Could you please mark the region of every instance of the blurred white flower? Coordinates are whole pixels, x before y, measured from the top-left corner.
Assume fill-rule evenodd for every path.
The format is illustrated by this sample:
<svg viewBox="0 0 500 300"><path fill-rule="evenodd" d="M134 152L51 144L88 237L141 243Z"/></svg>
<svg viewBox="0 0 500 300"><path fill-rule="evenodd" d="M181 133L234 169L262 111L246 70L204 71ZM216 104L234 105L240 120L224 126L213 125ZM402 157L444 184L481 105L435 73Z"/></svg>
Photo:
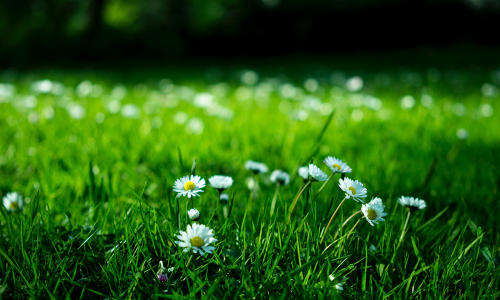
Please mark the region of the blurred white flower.
<svg viewBox="0 0 500 300"><path fill-rule="evenodd" d="M402 98L401 97L400 103L401 107L406 110L411 109L415 104L415 99L413 96L407 95Z"/></svg>
<svg viewBox="0 0 500 300"><path fill-rule="evenodd" d="M127 104L123 106L121 110L121 115L126 118L133 119L137 119L141 117L141 110L137 105L133 104Z"/></svg>
<svg viewBox="0 0 500 300"><path fill-rule="evenodd" d="M257 83L259 79L259 78L258 74L255 71L249 70L243 73L240 78L242 83L248 85L253 85Z"/></svg>
<svg viewBox="0 0 500 300"><path fill-rule="evenodd" d="M16 192L11 192L6 194L7 195L3 197L3 204L5 208L9 211L18 211L22 210L23 206L24 205L22 195Z"/></svg>
<svg viewBox="0 0 500 300"><path fill-rule="evenodd" d="M363 87L363 80L362 78L358 76L355 76L348 79L345 84L346 89L350 91L351 92L356 92L362 89Z"/></svg>
<svg viewBox="0 0 500 300"><path fill-rule="evenodd" d="M281 170L275 170L271 173L270 178L270 180L274 183L276 183L280 185L285 185L289 184L290 180L290 176L288 173Z"/></svg>
<svg viewBox="0 0 500 300"><path fill-rule="evenodd" d="M363 202L364 201L360 199L367 197L367 190L363 185L359 180L354 181L346 176L345 179L339 179L339 186L345 193L346 198L349 199L351 198L359 202Z"/></svg>
<svg viewBox="0 0 500 300"><path fill-rule="evenodd" d="M203 132L204 128L204 124L202 120L198 118L194 117L189 120L189 121L186 125L185 129L187 133L197 135L199 135Z"/></svg>
<svg viewBox="0 0 500 300"><path fill-rule="evenodd" d="M315 181L326 181L328 177L322 170L315 165L314 164L310 164L308 168L309 174L312 180Z"/></svg>
<svg viewBox="0 0 500 300"><path fill-rule="evenodd" d="M218 175L217 175L210 177L208 180L211 186L212 187L220 191L222 191L227 189L232 186L233 182L233 181L232 177L228 176Z"/></svg>
<svg viewBox="0 0 500 300"><path fill-rule="evenodd" d="M257 162L252 160L248 160L245 164L245 169L249 170L255 173L255 174L262 173L267 173L268 171L268 166L263 163Z"/></svg>
<svg viewBox="0 0 500 300"><path fill-rule="evenodd" d="M303 166L299 168L298 171L299 176L305 180L308 180L309 176L309 170L307 166Z"/></svg>
<svg viewBox="0 0 500 300"><path fill-rule="evenodd" d="M67 111L71 118L78 120L82 119L85 117L86 111L84 107L76 103L69 103L67 107Z"/></svg>
<svg viewBox="0 0 500 300"><path fill-rule="evenodd" d="M467 139L469 136L469 132L465 129L463 128L459 128L456 133L458 138L462 140Z"/></svg>
<svg viewBox="0 0 500 300"><path fill-rule="evenodd" d="M398 199L398 203L412 210L423 210L427 206L425 201L417 198L404 196L402 196Z"/></svg>

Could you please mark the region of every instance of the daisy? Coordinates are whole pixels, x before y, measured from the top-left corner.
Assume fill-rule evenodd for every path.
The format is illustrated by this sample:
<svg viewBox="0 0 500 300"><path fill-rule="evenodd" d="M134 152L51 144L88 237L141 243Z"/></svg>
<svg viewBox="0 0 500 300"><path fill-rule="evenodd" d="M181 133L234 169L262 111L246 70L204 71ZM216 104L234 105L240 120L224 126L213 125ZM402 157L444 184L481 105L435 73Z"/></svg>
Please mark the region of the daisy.
<svg viewBox="0 0 500 300"><path fill-rule="evenodd" d="M212 187L222 192L222 191L227 189L232 186L233 182L233 181L232 177L228 176L218 175L214 175L216 176L213 176L208 179L211 186Z"/></svg>
<svg viewBox="0 0 500 300"><path fill-rule="evenodd" d="M351 173L352 169L345 163L341 160L337 158L330 156L329 156L325 158L324 163L335 173Z"/></svg>
<svg viewBox="0 0 500 300"><path fill-rule="evenodd" d="M227 202L229 199L229 195L226 193L221 193L219 200L222 202Z"/></svg>
<svg viewBox="0 0 500 300"><path fill-rule="evenodd" d="M280 185L285 185L289 184L290 180L290 175L286 172L279 170L274 170L271 174L270 176L270 180L274 183L276 183Z"/></svg>
<svg viewBox="0 0 500 300"><path fill-rule="evenodd" d="M401 196L398 200L399 204L400 204L410 209L411 210L421 210L425 208L427 206L425 201L417 198L404 196Z"/></svg>
<svg viewBox="0 0 500 300"><path fill-rule="evenodd" d="M303 180L308 180L309 176L309 168L307 166L303 166L298 169L298 173L301 178L303 178Z"/></svg>
<svg viewBox="0 0 500 300"><path fill-rule="evenodd" d="M309 174L313 182L314 181L326 181L328 177L322 170L315 165L314 164L310 164L308 168Z"/></svg>
<svg viewBox="0 0 500 300"><path fill-rule="evenodd" d="M189 217L192 221L198 221L200 218L200 214L199 210L195 209L197 208L193 208L191 209L190 209L187 213Z"/></svg>
<svg viewBox="0 0 500 300"><path fill-rule="evenodd" d="M214 237L213 230L209 228L202 224L195 223L187 226L187 232L180 231L180 235L176 237L182 241L175 241L179 246L185 248L183 251L186 252L193 250L194 253L198 253L203 256L205 252L210 253L217 248L212 246L208 246L212 243L218 241Z"/></svg>
<svg viewBox="0 0 500 300"><path fill-rule="evenodd" d="M16 192L10 192L12 193L7 193L3 198L3 204L8 211L13 211L22 210L23 206L23 200L22 195Z"/></svg>
<svg viewBox="0 0 500 300"><path fill-rule="evenodd" d="M160 281L160 282L164 283L164 282L168 281L167 273L167 269L165 267L164 269L163 263L164 262L160 261L160 267L157 273L157 276Z"/></svg>
<svg viewBox="0 0 500 300"><path fill-rule="evenodd" d="M174 186L173 190L178 193L177 197L183 196L187 196L189 198L196 196L201 196L197 193L203 192L202 188L205 187L205 180L199 176L195 176L191 175L192 176L185 176L181 178L176 180Z"/></svg>
<svg viewBox="0 0 500 300"><path fill-rule="evenodd" d="M343 291L343 286L345 283L349 278L350 277L344 277L339 281L335 284L336 291L337 290L339 292ZM329 275L329 279L332 281L336 280L334 279L336 278L332 275Z"/></svg>
<svg viewBox="0 0 500 300"><path fill-rule="evenodd" d="M386 207L382 204L382 200L380 198L376 197L371 200L368 204L363 204L361 210L363 213L368 222L373 226L375 225L373 224L378 224L379 221L385 221L384 217L388 214L384 212L384 207Z"/></svg>
<svg viewBox="0 0 500 300"><path fill-rule="evenodd" d="M249 170L255 173L255 174L262 173L267 173L268 171L268 166L263 163L258 162L250 160L248 160L245 164L245 169Z"/></svg>
<svg viewBox="0 0 500 300"><path fill-rule="evenodd" d="M363 187L363 184L357 180L355 181L347 177L344 179L339 179L339 186L345 193L347 199L351 198L359 202L364 202L359 198L363 198L367 197L367 189Z"/></svg>

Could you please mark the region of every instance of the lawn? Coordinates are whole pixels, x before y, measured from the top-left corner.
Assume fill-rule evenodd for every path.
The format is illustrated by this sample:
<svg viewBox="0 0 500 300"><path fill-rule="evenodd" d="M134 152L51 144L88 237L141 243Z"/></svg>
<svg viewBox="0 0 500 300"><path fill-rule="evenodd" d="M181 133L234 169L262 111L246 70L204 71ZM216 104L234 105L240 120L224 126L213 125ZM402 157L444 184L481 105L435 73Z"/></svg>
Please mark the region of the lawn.
<svg viewBox="0 0 500 300"><path fill-rule="evenodd" d="M499 211L500 162L499 97L500 71L486 68L395 68L382 71L314 66L281 69L244 66L228 68L204 68L180 70L140 69L131 71L69 70L1 71L0 76L0 198L18 192L19 202L0 207L0 299L392 299L493 299L500 296L498 267L500 239ZM339 188L339 178L359 180L367 190L365 205L377 196L383 201L385 220L371 225L361 210L363 204L350 198L341 203L348 193ZM184 252L177 235L196 223L213 229L212 254ZM196 197L179 196L173 189L175 181L186 175L199 175L207 184ZM229 200L219 201L218 191L210 186L208 179L215 175L231 176L234 182L226 191ZM313 182L298 175L299 167L311 164L318 166L331 179ZM352 169L352 173L336 174L322 161L329 155L340 159ZM409 209L397 202L402 195L424 199L427 207ZM274 183L269 174L278 169L290 173L290 182ZM268 172L253 172L244 168L248 159L266 164ZM200 220L192 222L186 212L194 207L200 211ZM339 206L330 226L326 226Z"/></svg>

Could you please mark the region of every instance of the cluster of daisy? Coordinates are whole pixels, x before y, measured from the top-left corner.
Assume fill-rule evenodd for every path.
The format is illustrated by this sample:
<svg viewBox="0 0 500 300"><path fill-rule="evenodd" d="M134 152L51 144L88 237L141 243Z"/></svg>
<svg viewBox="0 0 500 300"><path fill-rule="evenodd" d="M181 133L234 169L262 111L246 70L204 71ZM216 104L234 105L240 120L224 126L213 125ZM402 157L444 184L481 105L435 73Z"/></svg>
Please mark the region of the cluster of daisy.
<svg viewBox="0 0 500 300"><path fill-rule="evenodd" d="M177 237L180 241L175 242L181 247L184 248L184 252L192 251L201 255L205 253L211 254L215 247L209 245L217 241L214 237L213 229L212 229L202 224L194 223L189 225L188 224L186 231L180 231ZM186 196L189 198L200 196L200 193L204 192L203 188L206 186L206 180L196 175L191 175L189 176L185 176L175 181L173 189L177 193L177 197ZM208 179L209 183L212 188L216 189L219 195L219 200L223 202L228 202L228 195L222 192L232 186L233 180L231 176L215 175ZM194 222L199 221L201 215L199 210L193 207L187 213L190 219ZM164 268L161 266L158 276L159 280L163 282L167 280L165 274L164 278L161 272Z"/></svg>

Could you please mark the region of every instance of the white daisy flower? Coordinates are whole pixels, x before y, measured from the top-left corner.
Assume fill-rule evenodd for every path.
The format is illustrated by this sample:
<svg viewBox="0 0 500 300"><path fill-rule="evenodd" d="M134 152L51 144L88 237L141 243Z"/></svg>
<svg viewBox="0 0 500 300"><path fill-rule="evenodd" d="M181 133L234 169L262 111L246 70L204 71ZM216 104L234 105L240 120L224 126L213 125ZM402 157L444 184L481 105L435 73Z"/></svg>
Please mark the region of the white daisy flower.
<svg viewBox="0 0 500 300"><path fill-rule="evenodd" d="M337 290L339 292L343 291L343 287L345 283L349 278L350 277L344 277L339 281L335 284L336 291ZM336 280L334 279L336 278L332 275L329 275L329 279L332 281Z"/></svg>
<svg viewBox="0 0 500 300"><path fill-rule="evenodd" d="M191 209L190 209L187 213L189 217L192 221L198 221L200 218L200 214L199 210L195 209L197 208L193 208Z"/></svg>
<svg viewBox="0 0 500 300"><path fill-rule="evenodd" d="M187 196L189 198L196 196L201 196L197 193L203 192L202 188L205 187L205 180L199 176L195 176L191 175L192 176L185 176L181 178L176 180L174 186L173 190L178 193L177 197L183 196Z"/></svg>
<svg viewBox="0 0 500 300"><path fill-rule="evenodd" d="M326 181L328 177L322 170L315 165L314 164L310 164L308 168L309 174L313 180L314 181Z"/></svg>
<svg viewBox="0 0 500 300"><path fill-rule="evenodd" d="M345 163L341 160L337 158L330 156L329 156L325 158L324 162L333 172L338 173L351 173L352 169Z"/></svg>
<svg viewBox="0 0 500 300"><path fill-rule="evenodd" d="M309 176L309 168L307 166L303 166L298 169L298 172L299 176L305 180L308 180Z"/></svg>
<svg viewBox="0 0 500 300"><path fill-rule="evenodd" d="M401 196L398 200L399 204L400 204L412 210L421 210L425 208L427 206L425 201L417 198L404 196Z"/></svg>
<svg viewBox="0 0 500 300"><path fill-rule="evenodd" d="M222 201L226 201L226 203L229 199L229 195L226 193L221 193L219 200Z"/></svg>
<svg viewBox="0 0 500 300"><path fill-rule="evenodd" d="M363 184L357 180L355 181L347 177L344 178L346 179L339 179L339 186L345 193L347 199L351 198L357 201L362 202L364 202L359 198L363 198L367 197L367 189L363 187Z"/></svg>
<svg viewBox="0 0 500 300"><path fill-rule="evenodd" d="M248 160L245 164L245 169L252 171L256 174L261 173L267 173L268 171L268 166L263 163L258 162L250 160Z"/></svg>
<svg viewBox="0 0 500 300"><path fill-rule="evenodd" d="M218 175L217 175L210 177L208 180L211 186L212 187L218 190L222 191L227 189L232 186L233 182L233 181L232 177L228 176Z"/></svg>
<svg viewBox="0 0 500 300"><path fill-rule="evenodd" d="M22 210L23 206L23 200L22 195L16 192L10 192L12 193L7 193L3 198L3 204L8 211L13 211Z"/></svg>
<svg viewBox="0 0 500 300"><path fill-rule="evenodd" d="M273 183L277 183L281 185L285 185L289 184L290 180L290 175L286 172L279 170L275 170L271 173L270 178L270 179Z"/></svg>
<svg viewBox="0 0 500 300"><path fill-rule="evenodd" d="M212 246L208 246L212 243L218 241L214 237L213 230L209 228L202 224L195 223L187 226L187 232L180 231L180 235L176 237L182 241L175 241L179 246L186 248L182 251L187 252L193 250L194 253L198 253L203 256L205 252L210 253L217 248Z"/></svg>
<svg viewBox="0 0 500 300"><path fill-rule="evenodd" d="M368 204L363 204L361 210L363 213L368 222L373 226L375 225L373 224L378 224L379 221L385 221L384 217L388 214L384 212L384 207L386 207L382 204L382 200L380 198L376 197L371 200Z"/></svg>

